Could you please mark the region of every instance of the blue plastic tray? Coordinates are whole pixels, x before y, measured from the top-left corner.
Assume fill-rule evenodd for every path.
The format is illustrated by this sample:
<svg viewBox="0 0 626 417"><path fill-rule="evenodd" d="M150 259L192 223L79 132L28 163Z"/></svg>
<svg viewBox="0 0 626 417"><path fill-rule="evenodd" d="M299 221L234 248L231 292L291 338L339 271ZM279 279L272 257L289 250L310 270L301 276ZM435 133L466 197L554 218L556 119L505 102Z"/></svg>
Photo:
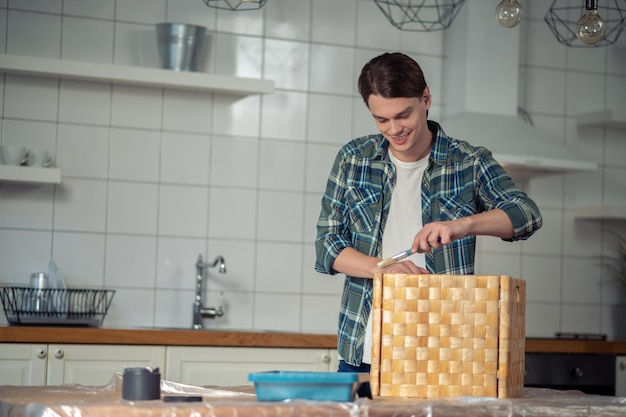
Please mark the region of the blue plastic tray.
<svg viewBox="0 0 626 417"><path fill-rule="evenodd" d="M258 401L282 401L288 399L299 399L323 401L333 401L346 402L353 401L355 394L361 383L369 382L369 373L308 372L282 371L269 371L271 372L250 373L248 378L255 386Z"/></svg>

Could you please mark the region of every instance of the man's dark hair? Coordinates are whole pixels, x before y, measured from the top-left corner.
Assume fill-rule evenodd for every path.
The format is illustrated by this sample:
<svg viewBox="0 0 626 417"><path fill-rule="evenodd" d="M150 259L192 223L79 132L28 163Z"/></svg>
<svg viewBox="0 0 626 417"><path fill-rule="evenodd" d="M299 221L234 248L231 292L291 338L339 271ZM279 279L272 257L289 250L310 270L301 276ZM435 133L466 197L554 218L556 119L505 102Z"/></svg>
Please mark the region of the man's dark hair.
<svg viewBox="0 0 626 417"><path fill-rule="evenodd" d="M386 98L392 98L403 97L407 98L416 97L422 97L427 84L421 68L417 62L405 54L397 53L385 53L370 60L363 68L359 77L358 84L359 92L367 106L369 96L373 94Z"/></svg>

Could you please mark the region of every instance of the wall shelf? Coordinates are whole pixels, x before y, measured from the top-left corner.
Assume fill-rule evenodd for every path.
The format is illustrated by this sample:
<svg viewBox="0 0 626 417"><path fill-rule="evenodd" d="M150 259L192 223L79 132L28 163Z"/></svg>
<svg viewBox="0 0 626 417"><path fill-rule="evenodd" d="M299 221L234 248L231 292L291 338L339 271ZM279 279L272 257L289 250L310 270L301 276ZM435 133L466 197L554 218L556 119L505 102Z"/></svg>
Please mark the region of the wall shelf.
<svg viewBox="0 0 626 417"><path fill-rule="evenodd" d="M575 207L574 216L576 219L591 220L626 220L626 206L620 205L597 205L593 206L585 206Z"/></svg>
<svg viewBox="0 0 626 417"><path fill-rule="evenodd" d="M617 118L610 109L580 113L576 117L578 125L582 126L597 127L604 127L618 129L626 129L626 120L622 120Z"/></svg>
<svg viewBox="0 0 626 417"><path fill-rule="evenodd" d="M472 145L484 147L491 151L494 158L510 173L519 179L551 174L566 174L571 172L594 171L598 169L598 163L584 160L575 152L550 135L534 127L516 115L503 115L491 113L465 111L448 115L441 121L448 135L469 141Z"/></svg>
<svg viewBox="0 0 626 417"><path fill-rule="evenodd" d="M61 168L45 168L22 166L18 166L0 165L0 182L26 183L53 184L59 184L61 181Z"/></svg>
<svg viewBox="0 0 626 417"><path fill-rule="evenodd" d="M257 94L272 93L274 89L274 81L268 80L236 77L196 72L175 71L155 68L115 65L66 60L54 59L15 55L0 54L0 72L46 77L127 84L185 90L204 91L243 96Z"/></svg>
<svg viewBox="0 0 626 417"><path fill-rule="evenodd" d="M598 170L598 163L580 160L571 160L551 158L538 158L532 159L529 157L501 154L496 154L494 151L494 156L509 173L520 179L526 179L544 175L557 174L564 174L576 172L588 172Z"/></svg>

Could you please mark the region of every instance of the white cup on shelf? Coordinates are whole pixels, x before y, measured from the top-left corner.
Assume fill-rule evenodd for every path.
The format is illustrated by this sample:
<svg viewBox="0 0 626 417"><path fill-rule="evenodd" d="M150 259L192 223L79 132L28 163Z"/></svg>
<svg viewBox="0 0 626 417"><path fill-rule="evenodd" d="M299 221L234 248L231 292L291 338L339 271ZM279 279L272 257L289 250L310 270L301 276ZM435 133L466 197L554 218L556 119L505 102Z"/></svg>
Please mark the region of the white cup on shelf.
<svg viewBox="0 0 626 417"><path fill-rule="evenodd" d="M45 168L54 166L55 162L54 158L50 152L46 150L36 149L32 149L32 156L28 162L28 166L41 167L45 167Z"/></svg>
<svg viewBox="0 0 626 417"><path fill-rule="evenodd" d="M0 158L4 164L9 165L14 165L16 166L26 164L32 158L32 154L26 147L17 145L2 145L0 148Z"/></svg>

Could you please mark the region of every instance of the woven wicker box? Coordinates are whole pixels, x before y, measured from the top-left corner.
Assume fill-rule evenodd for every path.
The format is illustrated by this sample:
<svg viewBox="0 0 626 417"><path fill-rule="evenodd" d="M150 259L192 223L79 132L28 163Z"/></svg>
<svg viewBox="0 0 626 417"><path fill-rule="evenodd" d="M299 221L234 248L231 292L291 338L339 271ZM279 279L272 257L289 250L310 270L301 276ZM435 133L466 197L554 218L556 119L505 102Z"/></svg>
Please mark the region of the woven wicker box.
<svg viewBox="0 0 626 417"><path fill-rule="evenodd" d="M372 362L370 380L373 397L396 397L433 398L457 396L473 396L506 398L522 396L523 391L525 343L525 281L507 276L378 274L374 279L374 289L372 314L373 332Z"/></svg>

